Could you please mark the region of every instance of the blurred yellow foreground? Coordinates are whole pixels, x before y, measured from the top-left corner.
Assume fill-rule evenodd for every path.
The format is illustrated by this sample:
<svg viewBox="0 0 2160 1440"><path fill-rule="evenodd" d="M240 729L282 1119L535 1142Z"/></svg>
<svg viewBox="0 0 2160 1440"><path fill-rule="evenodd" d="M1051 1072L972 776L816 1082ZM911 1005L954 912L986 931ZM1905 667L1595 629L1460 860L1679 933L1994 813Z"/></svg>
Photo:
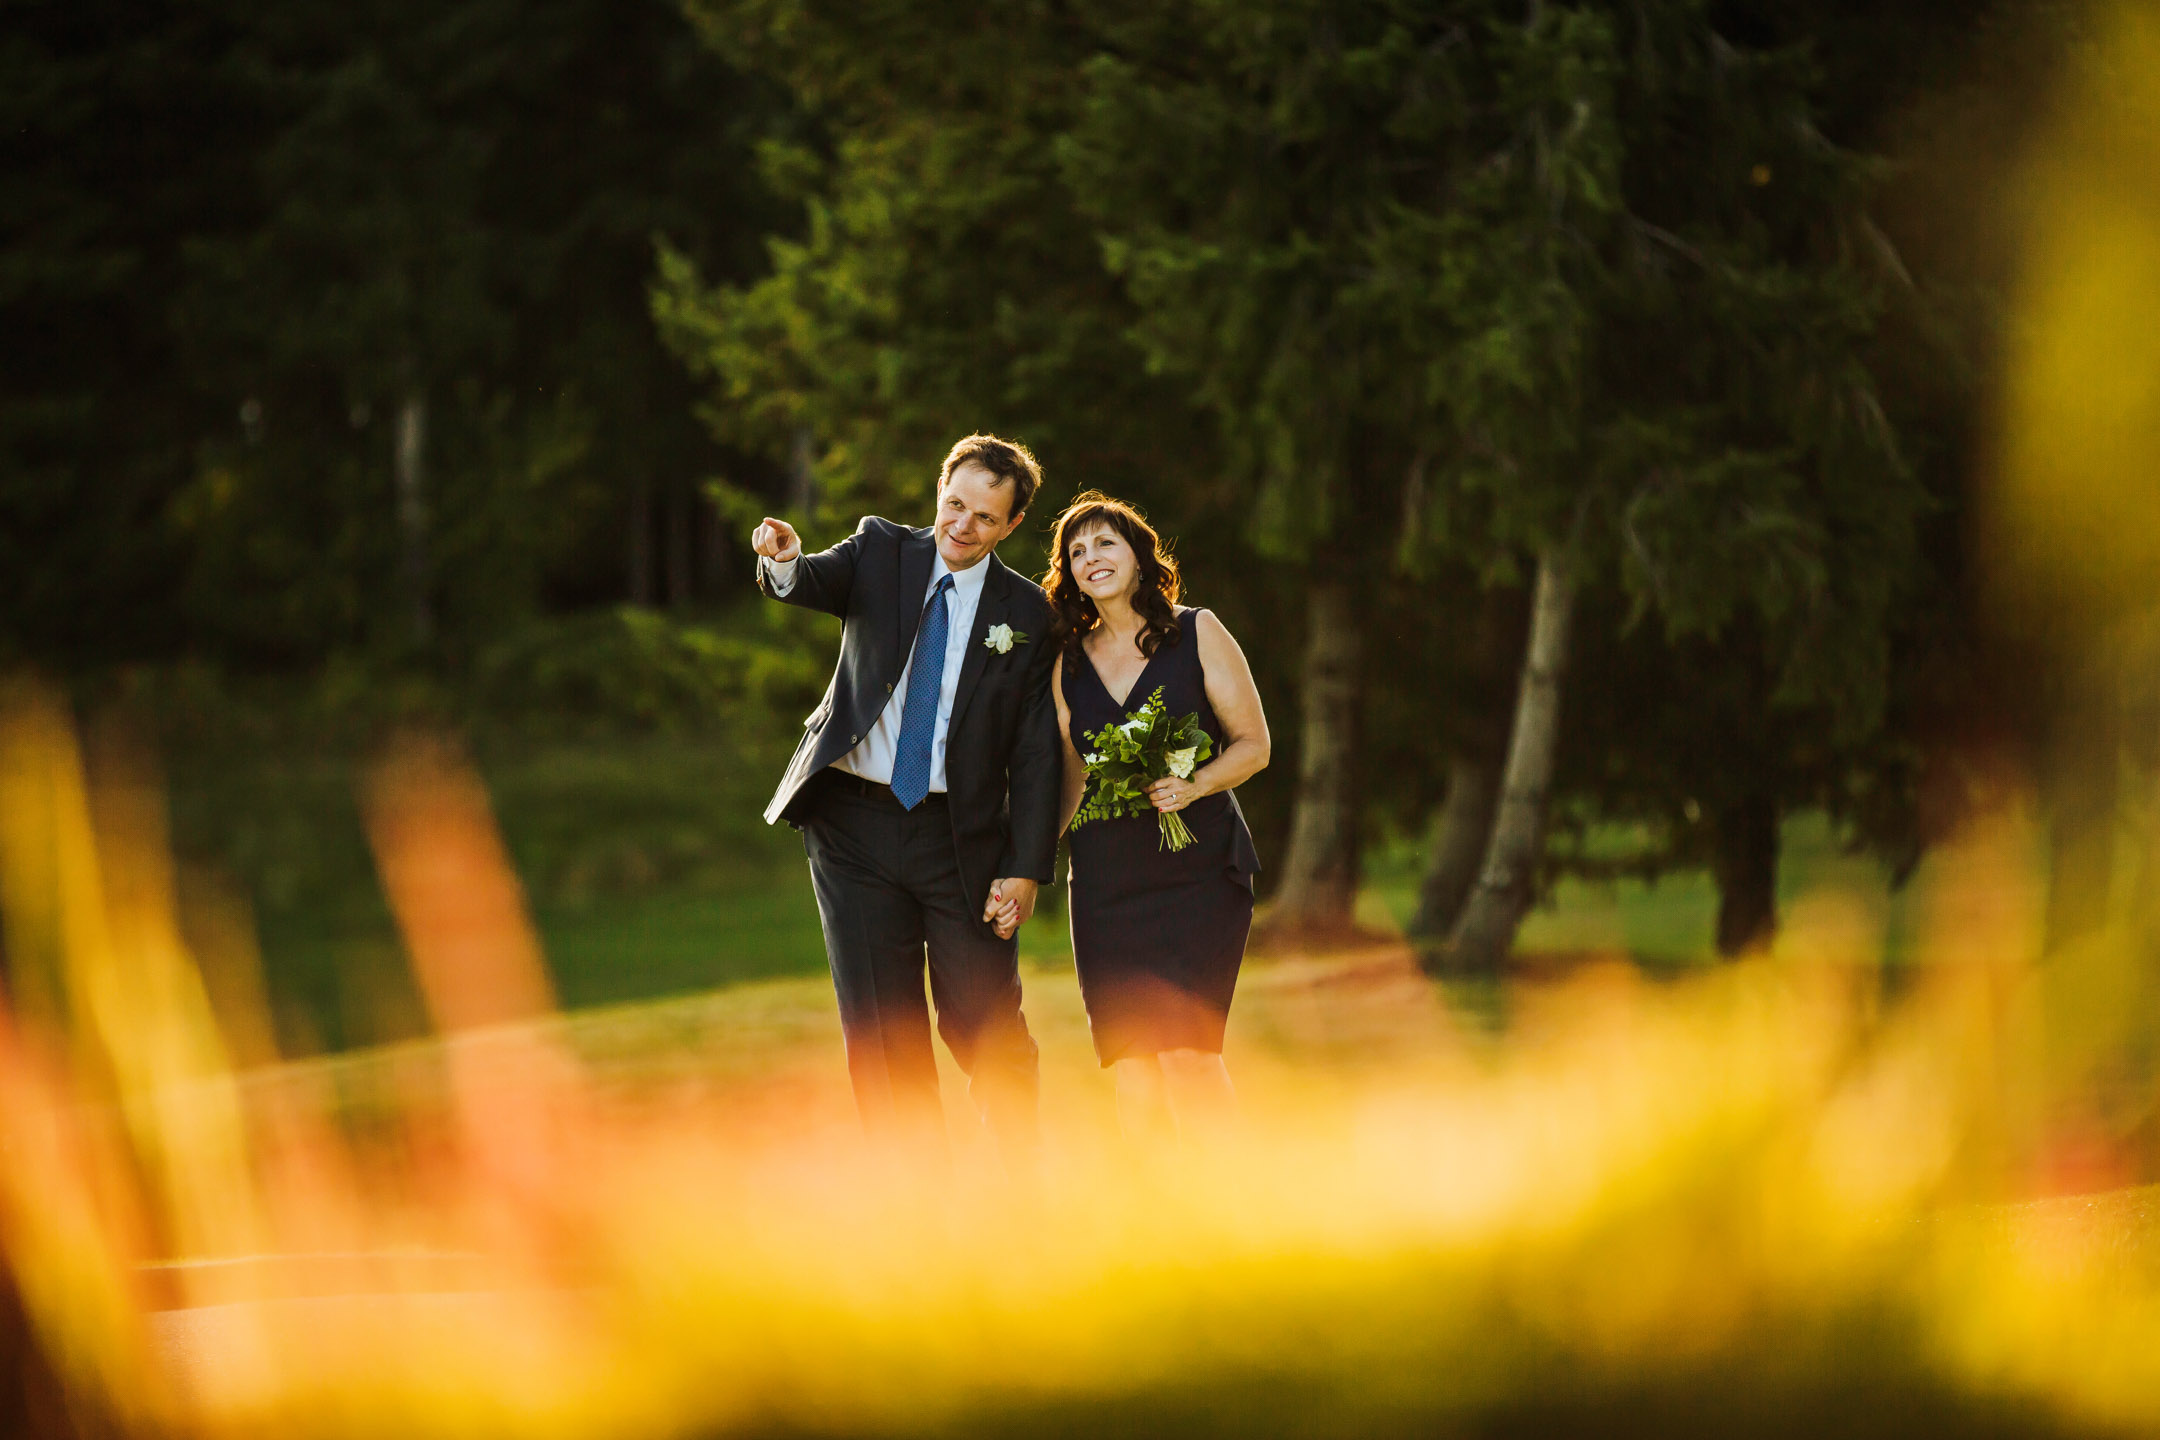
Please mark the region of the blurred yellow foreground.
<svg viewBox="0 0 2160 1440"><path fill-rule="evenodd" d="M1867 1419L2016 1433L2160 1425L2160 1279L2143 1197L2003 1204L2065 1178L2141 1174L2143 1133L2099 1124L2063 1029L2030 959L2034 898L2022 829L2008 810L1934 866L1928 935L1902 994L1885 996L1869 913L1830 894L1799 906L1775 958L1656 988L1617 964L1518 995L1504 1034L1458 1025L1400 955L1256 966L1238 1015L1247 1115L1235 1140L1205 1152L1138 1157L1116 1139L1105 1084L1084 1056L1068 980L1031 983L1046 1035L1050 1170L1040 1191L1010 1186L962 1116L949 1170L869 1154L855 1132L832 1028L781 986L562 1021L477 783L446 749L408 742L379 767L367 800L372 837L440 1042L333 1060L274 1062L240 917L214 900L179 902L146 772L100 751L94 788L62 710L17 689L0 736L7 951L17 993L0 1026L0 1240L43 1367L24 1414L51 1433L578 1436L762 1433L1381 1433L1513 1419L1624 1428L1798 1433Z"/></svg>

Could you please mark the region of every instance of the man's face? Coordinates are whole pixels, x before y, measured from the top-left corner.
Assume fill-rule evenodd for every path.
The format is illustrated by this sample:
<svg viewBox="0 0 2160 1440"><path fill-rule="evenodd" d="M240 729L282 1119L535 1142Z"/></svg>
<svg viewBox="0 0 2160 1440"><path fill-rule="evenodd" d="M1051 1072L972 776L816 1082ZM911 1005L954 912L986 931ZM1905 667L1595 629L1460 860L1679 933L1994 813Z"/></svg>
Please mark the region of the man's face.
<svg viewBox="0 0 2160 1440"><path fill-rule="evenodd" d="M1014 485L972 462L956 467L940 490L934 528L938 551L952 571L966 570L982 560L1021 523L1025 513L1007 514L1016 493Z"/></svg>

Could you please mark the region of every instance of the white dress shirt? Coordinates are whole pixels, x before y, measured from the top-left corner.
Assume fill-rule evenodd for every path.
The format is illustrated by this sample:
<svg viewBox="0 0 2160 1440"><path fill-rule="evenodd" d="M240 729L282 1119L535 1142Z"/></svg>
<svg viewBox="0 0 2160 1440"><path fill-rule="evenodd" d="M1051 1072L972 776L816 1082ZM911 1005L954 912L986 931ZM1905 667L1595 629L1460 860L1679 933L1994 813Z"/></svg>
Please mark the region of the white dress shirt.
<svg viewBox="0 0 2160 1440"><path fill-rule="evenodd" d="M954 583L947 600L949 619L933 740L929 791L940 794L947 790L946 761L947 733L952 719L958 682L989 568L986 558L965 570L953 571L938 553L920 603L924 607L942 575L951 574ZM913 658L911 653L893 687L892 695L869 732L856 747L834 762L834 766L881 785L891 783ZM775 595L785 595L793 589L797 560L778 562L761 558Z"/></svg>

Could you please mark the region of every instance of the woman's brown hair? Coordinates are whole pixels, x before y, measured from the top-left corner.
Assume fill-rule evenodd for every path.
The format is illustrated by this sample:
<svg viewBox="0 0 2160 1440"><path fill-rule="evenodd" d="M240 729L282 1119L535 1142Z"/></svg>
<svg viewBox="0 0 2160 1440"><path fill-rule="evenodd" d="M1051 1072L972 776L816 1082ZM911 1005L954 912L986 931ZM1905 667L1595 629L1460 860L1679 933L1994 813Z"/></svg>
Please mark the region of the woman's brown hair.
<svg viewBox="0 0 2160 1440"><path fill-rule="evenodd" d="M1140 572L1132 603L1144 622L1137 643L1142 654L1151 658L1162 643L1175 643L1181 633L1174 608L1181 592L1179 568L1156 532L1135 507L1094 490L1079 495L1053 522L1052 560L1042 583L1057 615L1059 643L1072 648L1101 621L1094 601L1081 590L1072 574L1069 545L1082 532L1104 526L1119 534L1136 554Z"/></svg>

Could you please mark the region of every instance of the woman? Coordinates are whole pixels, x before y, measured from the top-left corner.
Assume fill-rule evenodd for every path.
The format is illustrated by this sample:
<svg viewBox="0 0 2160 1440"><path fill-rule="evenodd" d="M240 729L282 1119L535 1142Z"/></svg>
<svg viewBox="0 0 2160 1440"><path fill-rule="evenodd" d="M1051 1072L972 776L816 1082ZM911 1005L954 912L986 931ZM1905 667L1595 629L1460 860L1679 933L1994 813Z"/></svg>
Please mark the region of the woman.
<svg viewBox="0 0 2160 1440"><path fill-rule="evenodd" d="M1054 557L1044 584L1058 616L1062 645L1052 684L1065 743L1063 821L1068 826L1082 799L1086 776L1081 756L1089 734L1125 719L1161 687L1169 716L1196 714L1215 744L1212 759L1186 779L1164 778L1148 794L1157 812L1182 812L1196 843L1175 853L1163 847L1156 815L1092 821L1071 832L1070 923L1075 960L1098 1057L1115 1074L1121 1123L1135 1140L1160 1132L1167 1119L1188 1135L1219 1131L1231 1114L1235 1096L1221 1054L1225 1023L1251 922L1257 855L1232 789L1268 764L1271 744L1261 702L1243 652L1221 622L1208 610L1179 607L1179 570L1148 523L1131 506L1091 491L1068 507L1055 523Z"/></svg>

